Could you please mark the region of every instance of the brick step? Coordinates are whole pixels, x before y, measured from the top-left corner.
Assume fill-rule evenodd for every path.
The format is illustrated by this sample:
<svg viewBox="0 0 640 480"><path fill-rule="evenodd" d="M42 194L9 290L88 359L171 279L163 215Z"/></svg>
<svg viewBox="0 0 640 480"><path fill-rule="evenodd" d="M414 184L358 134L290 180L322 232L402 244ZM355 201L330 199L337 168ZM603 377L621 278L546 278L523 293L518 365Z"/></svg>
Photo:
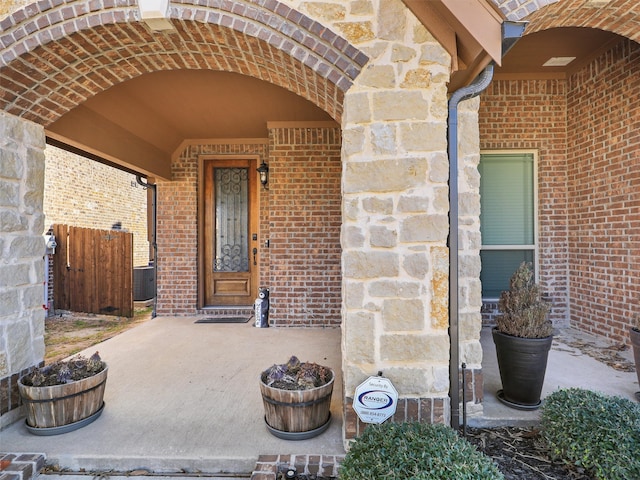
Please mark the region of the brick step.
<svg viewBox="0 0 640 480"><path fill-rule="evenodd" d="M325 478L337 478L339 466L345 455L260 455L257 462L255 469L252 473L250 480L277 480L282 477L283 473L292 470L296 473L296 478L320 477Z"/></svg>
<svg viewBox="0 0 640 480"><path fill-rule="evenodd" d="M31 480L37 477L44 466L46 457L44 454L33 454L29 453L25 454L0 453L0 480Z"/></svg>

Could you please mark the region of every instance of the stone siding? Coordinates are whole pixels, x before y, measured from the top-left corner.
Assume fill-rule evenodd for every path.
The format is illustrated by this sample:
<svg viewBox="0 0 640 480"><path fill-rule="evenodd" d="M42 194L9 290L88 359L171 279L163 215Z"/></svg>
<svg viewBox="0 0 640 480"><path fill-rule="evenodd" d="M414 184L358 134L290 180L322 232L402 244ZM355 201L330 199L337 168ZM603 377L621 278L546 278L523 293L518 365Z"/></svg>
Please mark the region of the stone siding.
<svg viewBox="0 0 640 480"><path fill-rule="evenodd" d="M44 155L45 139L43 128L0 111L0 364L0 429L15 418L19 401L17 393L17 379L32 367L41 363L44 356L44 321L45 311L43 307L44 257L44 240L42 234L44 226L44 217L42 213L45 159Z"/></svg>
<svg viewBox="0 0 640 480"><path fill-rule="evenodd" d="M48 126L83 101L129 78L165 68L198 68L232 71L285 87L328 112L341 126L342 139L339 162L337 141L330 141L327 158L313 160L329 173L321 182L331 188L321 204L331 212L330 221L313 226L329 229L329 287L335 303L329 305L331 322L337 321L337 303L341 312L346 440L358 434L351 403L357 384L380 371L394 382L401 396L397 418L448 423L451 408L449 403L448 226L447 84L450 76L450 57L400 0L248 1L218 2L216 9L195 0L172 2L171 17L181 27L177 35L149 36L140 25L136 2L61 2L45 0L0 20L7 46L3 52L4 72L18 91L19 102L4 98L12 114ZM211 142L187 147L172 163L172 182L158 182L159 232L158 314L197 314L198 297L197 156L202 153L245 152L267 156L266 144ZM481 391L480 361L479 206L479 162L478 99L460 104L460 252L460 358L473 372L472 392ZM6 338L3 352L11 362L10 374L41 362L43 321L34 317L32 337ZM549 2L501 2L504 11L518 8L517 17ZM12 349L25 343L34 354L14 366ZM38 222L30 232L42 241L42 184L39 188ZM42 144L22 160L25 168L35 159L43 163ZM34 273L25 281L33 292L43 279ZM128 63L116 63L108 52L117 51ZM270 213L276 196L261 198ZM28 312L30 307L17 304L10 314ZM23 266L17 263L10 278L14 283ZM31 70L27 81L20 70L25 63ZM299 192L285 199L293 202L306 193ZM280 170L299 160L290 156ZM337 263L341 266L341 285L338 291ZM23 0L11 0L12 7L24 6ZM5 244L3 255L16 262ZM22 126L26 123L10 115L10 121ZM40 178L27 171L28 183ZM342 250L338 259L337 235ZM342 215L339 233L336 217ZM275 168L273 182L280 181ZM295 181L305 177L298 171Z"/></svg>
<svg viewBox="0 0 640 480"><path fill-rule="evenodd" d="M448 54L398 0L383 2L373 11L353 13L356 2L344 7L345 21L335 21L336 28L369 56L370 61L345 96L343 124L343 371L345 387L345 438L352 438L358 434L360 427L350 403L356 387L369 376L380 372L394 383L411 419L447 423L450 416L449 393L448 228L447 86L450 62ZM469 101L460 107L461 257L460 262L461 360L479 369L481 360L480 344L479 223L472 218L479 213L478 174L473 172L478 160L477 102Z"/></svg>

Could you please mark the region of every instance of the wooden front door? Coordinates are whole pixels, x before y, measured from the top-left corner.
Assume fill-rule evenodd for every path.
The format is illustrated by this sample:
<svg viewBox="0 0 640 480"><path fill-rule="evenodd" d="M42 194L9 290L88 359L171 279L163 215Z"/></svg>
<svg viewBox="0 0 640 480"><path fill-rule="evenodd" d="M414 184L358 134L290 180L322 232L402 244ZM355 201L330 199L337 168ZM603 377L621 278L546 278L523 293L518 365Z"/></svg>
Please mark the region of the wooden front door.
<svg viewBox="0 0 640 480"><path fill-rule="evenodd" d="M257 295L258 269L258 216L256 159L226 159L214 158L204 160L203 169L203 254L204 306L239 306L252 305Z"/></svg>

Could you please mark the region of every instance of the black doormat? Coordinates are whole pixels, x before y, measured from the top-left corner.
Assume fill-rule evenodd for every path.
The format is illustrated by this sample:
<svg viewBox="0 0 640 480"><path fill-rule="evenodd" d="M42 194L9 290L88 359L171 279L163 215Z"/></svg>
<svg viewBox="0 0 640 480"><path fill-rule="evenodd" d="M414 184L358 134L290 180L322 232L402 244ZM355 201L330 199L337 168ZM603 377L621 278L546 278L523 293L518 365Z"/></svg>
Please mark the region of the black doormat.
<svg viewBox="0 0 640 480"><path fill-rule="evenodd" d="M196 323L246 323L250 320L251 316L247 317L209 317L200 319L194 322Z"/></svg>

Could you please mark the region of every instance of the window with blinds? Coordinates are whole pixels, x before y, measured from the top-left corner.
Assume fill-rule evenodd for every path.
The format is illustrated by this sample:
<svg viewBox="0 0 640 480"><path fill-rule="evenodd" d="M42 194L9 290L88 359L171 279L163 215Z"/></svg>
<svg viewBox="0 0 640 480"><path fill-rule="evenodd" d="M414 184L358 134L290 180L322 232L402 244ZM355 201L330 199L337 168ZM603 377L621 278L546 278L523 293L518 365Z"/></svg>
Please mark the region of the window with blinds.
<svg viewBox="0 0 640 480"><path fill-rule="evenodd" d="M536 156L534 152L488 152L481 154L479 169L481 177L480 183L481 209L480 219L482 240L481 255L481 278L483 299L489 300L497 299L502 291L508 289L511 276L523 260L536 265L537 220L536 201Z"/></svg>

